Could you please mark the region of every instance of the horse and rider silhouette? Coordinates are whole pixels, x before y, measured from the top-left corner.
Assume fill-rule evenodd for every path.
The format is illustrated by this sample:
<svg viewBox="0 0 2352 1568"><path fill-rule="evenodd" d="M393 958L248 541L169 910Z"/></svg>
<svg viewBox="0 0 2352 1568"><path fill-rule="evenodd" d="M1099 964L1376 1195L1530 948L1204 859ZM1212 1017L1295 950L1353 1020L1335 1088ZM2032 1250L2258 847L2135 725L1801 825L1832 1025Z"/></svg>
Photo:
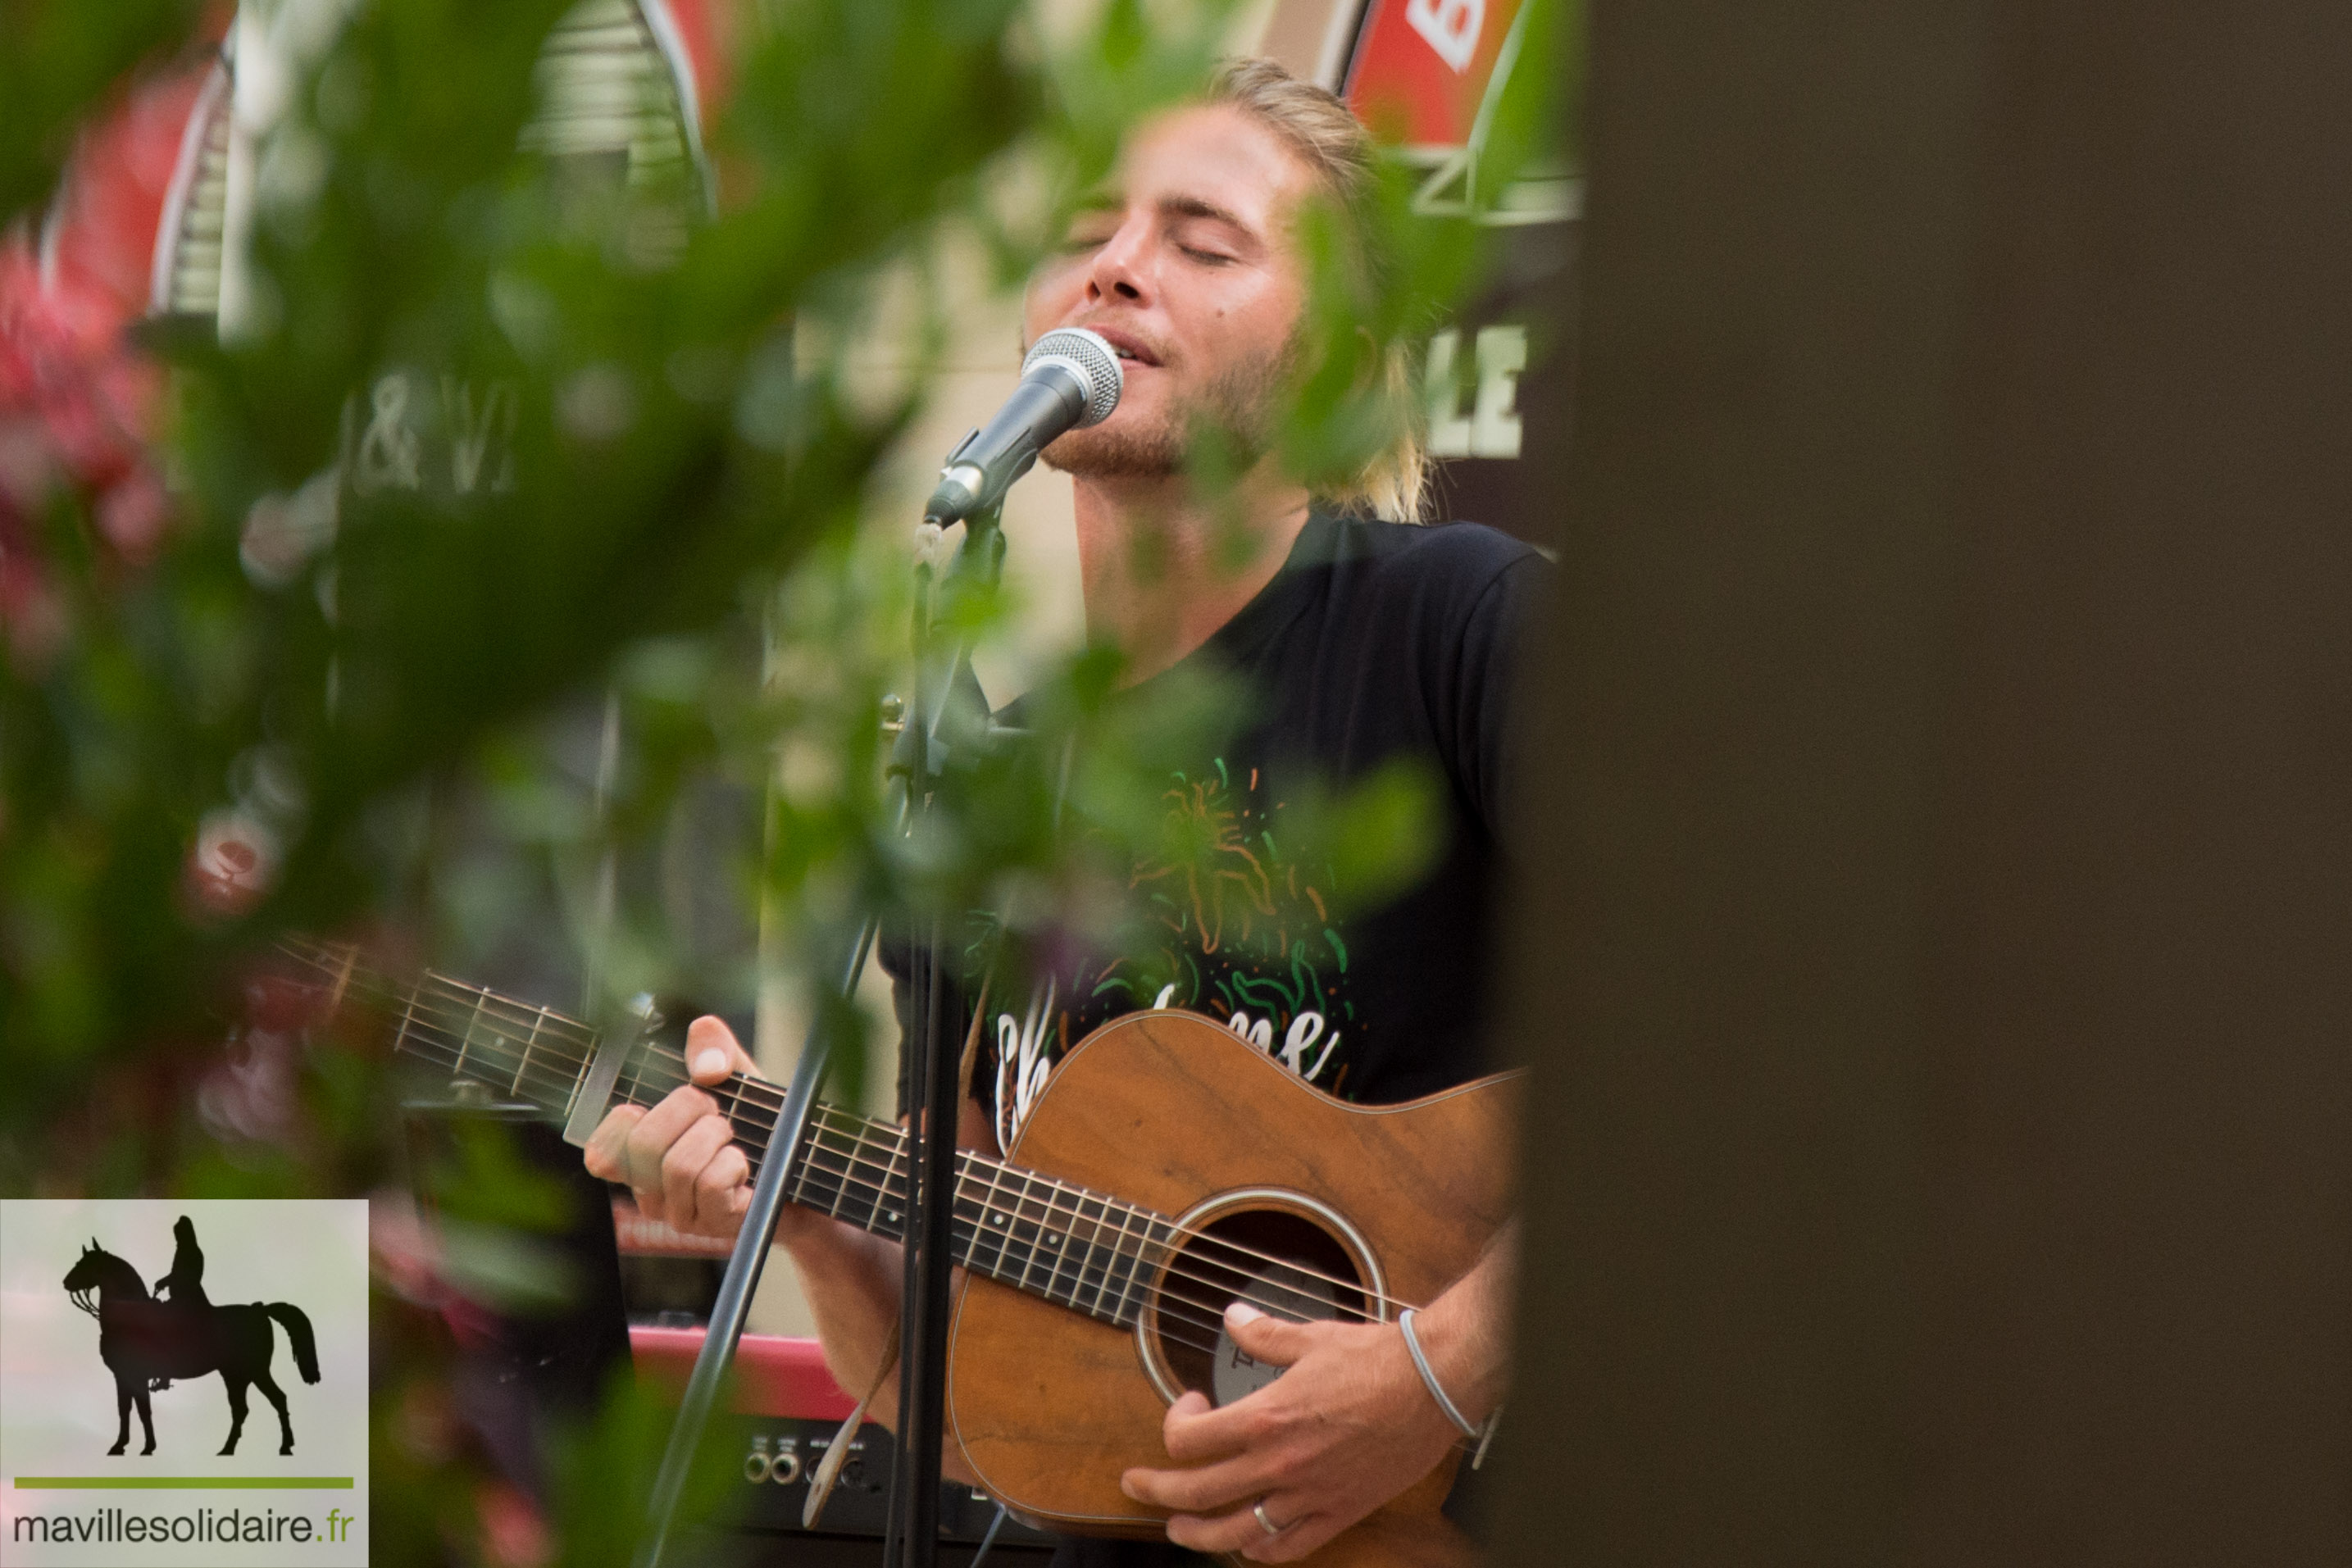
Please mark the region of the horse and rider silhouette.
<svg viewBox="0 0 2352 1568"><path fill-rule="evenodd" d="M303 1382L315 1385L320 1378L311 1325L300 1309L284 1301L215 1307L203 1288L204 1258L191 1219L183 1216L174 1227L176 1244L172 1270L158 1281L152 1298L134 1266L89 1241L63 1284L76 1306L96 1317L100 1326L100 1355L115 1379L120 1430L109 1455L122 1455L128 1446L130 1412L135 1404L145 1436L142 1457L156 1450L150 1394L169 1387L173 1380L196 1377L218 1371L225 1381L233 1422L221 1455L234 1454L247 1415L247 1387L257 1385L276 1409L281 1427L281 1456L294 1453L294 1440L285 1396L268 1372L274 1346L271 1319L284 1327Z"/></svg>

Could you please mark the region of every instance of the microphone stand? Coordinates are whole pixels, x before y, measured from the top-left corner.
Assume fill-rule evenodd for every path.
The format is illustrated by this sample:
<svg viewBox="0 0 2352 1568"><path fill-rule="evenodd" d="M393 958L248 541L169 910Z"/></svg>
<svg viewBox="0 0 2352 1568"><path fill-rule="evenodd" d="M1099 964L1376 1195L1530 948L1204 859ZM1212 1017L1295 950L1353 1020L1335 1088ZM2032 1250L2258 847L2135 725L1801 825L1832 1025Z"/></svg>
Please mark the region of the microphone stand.
<svg viewBox="0 0 2352 1568"><path fill-rule="evenodd" d="M907 1074L911 1150L901 1322L900 1417L892 1486L889 1568L933 1568L937 1556L956 1136L959 1030L943 1030L947 984L940 962L947 916L929 911L929 946L915 963L912 1017L922 1021L902 1048L919 1053ZM984 696L971 669L969 634L942 635L940 627L969 623L956 612L997 588L1004 551L1000 506L974 515L943 580L927 556L917 563L913 635L918 676L889 759L887 785L895 831L901 833L939 804L940 788L967 752L982 751L994 741ZM830 1056L839 1009L824 1009L812 1021L764 1157L655 1483L635 1568L660 1568L696 1453L735 1353L782 1207L784 1186ZM849 949L837 992L845 1002L854 995L879 931L879 918L867 916Z"/></svg>
<svg viewBox="0 0 2352 1568"><path fill-rule="evenodd" d="M928 909L928 939L914 967L909 1019L921 1020L901 1048L918 1053L906 1064L904 1108L909 1131L909 1187L903 1246L899 1410L884 1568L934 1568L938 1550L957 1140L960 1044L964 1031L951 964L950 912ZM952 568L935 593L929 562L918 565L915 637L919 675L888 767L892 782L920 812L936 810L951 771L979 759L994 739L984 696L971 669L968 635L941 635L941 626L970 625L964 608L996 590L1004 549L998 507L971 516Z"/></svg>

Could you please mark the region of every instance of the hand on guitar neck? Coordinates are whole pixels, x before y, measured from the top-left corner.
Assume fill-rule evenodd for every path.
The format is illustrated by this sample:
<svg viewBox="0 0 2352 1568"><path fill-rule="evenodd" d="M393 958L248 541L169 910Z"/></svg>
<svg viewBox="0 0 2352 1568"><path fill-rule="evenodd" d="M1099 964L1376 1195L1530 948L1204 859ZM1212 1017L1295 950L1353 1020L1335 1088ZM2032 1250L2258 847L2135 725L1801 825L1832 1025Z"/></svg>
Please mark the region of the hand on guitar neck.
<svg viewBox="0 0 2352 1568"><path fill-rule="evenodd" d="M651 1108L625 1103L614 1106L597 1126L584 1153L584 1164L593 1176L630 1186L641 1213L688 1234L732 1239L750 1203L750 1165L717 1101L700 1086L679 1087ZM694 1019L688 1031L686 1055L694 1085L716 1086L738 1072L759 1078L759 1069L721 1019L707 1016ZM787 1207L778 1231L811 1218Z"/></svg>

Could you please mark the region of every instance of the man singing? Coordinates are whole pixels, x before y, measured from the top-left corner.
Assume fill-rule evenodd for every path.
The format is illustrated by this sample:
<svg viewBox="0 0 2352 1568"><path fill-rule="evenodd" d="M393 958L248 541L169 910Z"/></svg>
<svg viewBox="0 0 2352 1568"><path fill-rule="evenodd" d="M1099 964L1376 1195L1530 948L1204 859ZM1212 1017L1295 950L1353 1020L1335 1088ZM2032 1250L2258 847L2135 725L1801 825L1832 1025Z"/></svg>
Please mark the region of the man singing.
<svg viewBox="0 0 2352 1568"><path fill-rule="evenodd" d="M1364 1104L1412 1100L1482 1075L1509 746L1513 643L1549 568L1526 546L1475 525L1418 528L1423 451L1406 434L1343 485L1312 494L1274 455L1272 435L1297 361L1307 286L1297 217L1314 197L1343 215L1362 209L1372 177L1373 148L1344 103L1265 61L1225 66L1200 100L1151 120L1130 138L1109 188L1078 214L1063 252L1033 278L1024 308L1026 338L1068 325L1099 332L1122 356L1126 390L1113 415L1046 448L1047 464L1072 476L1088 635L1122 651L1132 687L1186 665L1239 677L1258 697L1247 730L1171 787L1165 802L1238 858L1233 895L1177 894L1160 961L1122 958L1042 979L1035 998L991 998L961 1143L994 1154L1013 1136L1059 1051L1109 1018L1136 1008L1179 1007L1211 1015L1320 1089ZM1167 1467L1127 1471L1126 1493L1169 1512L1168 1542L1072 1541L1056 1563L1160 1563L1196 1550L1280 1563L1305 1556L1424 1476L1503 1400L1511 1247L1507 1238L1414 1318L1419 1358L1397 1323L1286 1322L1235 1306L1225 1324L1242 1351L1288 1370L1264 1388L1221 1408L1189 1392L1166 1415ZM1403 758L1439 782L1445 832L1418 882L1381 908L1341 916L1311 867L1279 864L1285 784L1313 778L1343 782ZM688 1231L731 1236L748 1203L747 1164L710 1096L684 1087L650 1110L614 1109L589 1145L589 1168L633 1187L643 1211ZM794 1256L835 1377L863 1390L896 1337L901 1267L897 1246L823 1216L788 1207L777 1235ZM1238 438L1250 466L1213 507L1187 480L1187 433L1204 421ZM722 1022L708 1017L691 1026L688 1056L698 1083L754 1067ZM1137 881L1184 882L1181 868L1145 865Z"/></svg>

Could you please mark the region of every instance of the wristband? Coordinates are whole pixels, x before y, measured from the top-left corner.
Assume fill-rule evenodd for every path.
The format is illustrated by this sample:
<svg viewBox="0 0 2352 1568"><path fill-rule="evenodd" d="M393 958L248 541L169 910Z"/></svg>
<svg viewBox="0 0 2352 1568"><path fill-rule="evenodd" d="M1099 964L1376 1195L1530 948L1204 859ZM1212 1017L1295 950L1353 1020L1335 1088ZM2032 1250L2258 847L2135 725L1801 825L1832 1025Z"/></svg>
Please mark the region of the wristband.
<svg viewBox="0 0 2352 1568"><path fill-rule="evenodd" d="M1466 1437L1475 1440L1481 1437L1480 1429L1466 1419L1441 1385L1418 1341L1412 1322L1417 1309L1406 1308L1399 1312L1398 1322L1406 1345L1426 1387L1442 1411Z"/></svg>

